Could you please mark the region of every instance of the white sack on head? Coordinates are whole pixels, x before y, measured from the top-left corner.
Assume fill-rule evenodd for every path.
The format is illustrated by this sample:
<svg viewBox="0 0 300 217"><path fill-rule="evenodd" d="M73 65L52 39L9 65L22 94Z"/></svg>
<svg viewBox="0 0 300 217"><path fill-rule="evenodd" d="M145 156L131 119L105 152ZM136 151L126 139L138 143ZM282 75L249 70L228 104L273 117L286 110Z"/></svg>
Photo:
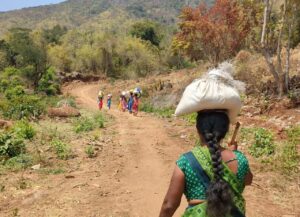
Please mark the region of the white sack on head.
<svg viewBox="0 0 300 217"><path fill-rule="evenodd" d="M237 116L240 111L242 104L240 98L239 92L243 92L245 89L244 83L233 79L232 75L234 71L232 64L225 62L221 64L220 63L219 67L211 70L203 77L194 81L189 85L187 86L179 103L176 109L175 114L176 116L198 112L203 110L216 109L224 109L228 111L228 115L231 123L234 123Z"/></svg>

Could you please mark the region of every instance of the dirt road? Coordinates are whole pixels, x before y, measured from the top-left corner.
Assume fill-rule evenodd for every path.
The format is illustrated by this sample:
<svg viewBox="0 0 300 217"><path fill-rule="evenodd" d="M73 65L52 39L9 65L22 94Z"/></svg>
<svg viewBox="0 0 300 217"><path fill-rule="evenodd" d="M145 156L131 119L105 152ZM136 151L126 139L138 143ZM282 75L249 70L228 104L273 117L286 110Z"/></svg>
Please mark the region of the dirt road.
<svg viewBox="0 0 300 217"><path fill-rule="evenodd" d="M112 109L109 113L115 117L115 123L113 127L117 133L116 138L122 153L122 166L118 171L118 178L120 181L120 188L119 192L127 192L127 194L121 194L111 206L109 210L122 213L122 215L133 217L138 216L145 217L158 216L160 206L167 189L172 171L174 167L176 159L184 149L182 142L175 138L168 137L166 122L140 113L138 117ZM88 85L71 91L72 95L76 96L84 107L96 110L95 100L97 96L98 85ZM176 216L180 216L186 206L186 202L183 200L181 208L178 211ZM111 156L111 163L118 165L115 156Z"/></svg>

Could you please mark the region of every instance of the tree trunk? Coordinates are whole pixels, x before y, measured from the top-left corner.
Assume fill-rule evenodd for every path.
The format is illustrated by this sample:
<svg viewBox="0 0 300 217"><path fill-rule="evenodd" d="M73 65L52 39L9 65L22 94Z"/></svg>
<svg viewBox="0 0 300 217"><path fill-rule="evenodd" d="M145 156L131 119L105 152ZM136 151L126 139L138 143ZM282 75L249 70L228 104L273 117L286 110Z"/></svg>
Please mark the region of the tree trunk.
<svg viewBox="0 0 300 217"><path fill-rule="evenodd" d="M277 90L279 94L280 92L281 86L280 82L280 78L277 72L273 62L272 61L271 57L267 49L265 48L264 47L262 51L268 66L270 71L274 78L277 85Z"/></svg>
<svg viewBox="0 0 300 217"><path fill-rule="evenodd" d="M265 0L265 6L264 10L263 25L261 39L261 44L264 48L265 44L266 30L266 29L268 21L269 7L269 0Z"/></svg>
<svg viewBox="0 0 300 217"><path fill-rule="evenodd" d="M294 15L293 14L292 19L290 18L288 26L288 39L286 51L287 51L286 57L285 74L285 88L288 93L289 89L289 78L290 62L290 56L291 40L292 28L294 19Z"/></svg>
<svg viewBox="0 0 300 217"><path fill-rule="evenodd" d="M283 10L281 27L279 31L278 39L277 44L277 72L279 76L280 82L278 89L279 90L278 95L279 93L279 97L283 97L281 96L286 92L285 89L285 77L283 71L281 55L282 51L282 35L284 27L286 23L286 14L287 0L284 1L284 6Z"/></svg>

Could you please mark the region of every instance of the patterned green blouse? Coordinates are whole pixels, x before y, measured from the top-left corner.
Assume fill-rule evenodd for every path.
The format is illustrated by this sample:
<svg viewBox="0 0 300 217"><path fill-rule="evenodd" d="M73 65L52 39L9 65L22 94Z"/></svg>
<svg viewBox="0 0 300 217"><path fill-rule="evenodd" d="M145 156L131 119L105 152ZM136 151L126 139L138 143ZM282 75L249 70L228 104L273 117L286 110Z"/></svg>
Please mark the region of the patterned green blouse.
<svg viewBox="0 0 300 217"><path fill-rule="evenodd" d="M199 182L195 172L192 169L188 161L184 155L181 155L177 162L178 167L182 170L185 175L186 184L184 193L188 201L189 200L197 199L200 200L205 200L206 198L206 189L204 185L200 182ZM245 176L246 176L249 170L249 166L248 161L244 154L242 152L238 151L234 151L238 165L237 177L243 184L244 182Z"/></svg>

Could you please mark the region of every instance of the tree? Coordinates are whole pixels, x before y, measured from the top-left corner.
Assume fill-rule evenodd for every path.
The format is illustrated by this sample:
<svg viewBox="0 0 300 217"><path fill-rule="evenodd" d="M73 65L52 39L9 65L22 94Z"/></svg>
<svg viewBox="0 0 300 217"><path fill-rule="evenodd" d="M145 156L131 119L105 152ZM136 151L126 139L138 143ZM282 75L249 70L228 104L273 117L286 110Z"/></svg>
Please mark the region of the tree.
<svg viewBox="0 0 300 217"><path fill-rule="evenodd" d="M61 27L60 25L56 25L51 29L44 29L42 32L43 37L44 37L48 44L59 44L60 42L60 38L67 32L67 28L65 27Z"/></svg>
<svg viewBox="0 0 300 217"><path fill-rule="evenodd" d="M136 23L131 27L130 34L135 37L139 38L143 40L151 42L153 45L158 46L159 46L161 39L162 36L159 35L158 30L158 24L155 23L150 21L141 21L143 22L138 22Z"/></svg>
<svg viewBox="0 0 300 217"><path fill-rule="evenodd" d="M242 6L237 1L225 0L217 0L213 6L209 9L205 4L201 4L196 8L187 7L183 9L180 17L181 21L179 27L180 31L176 35L173 41L173 48L176 53L182 51L193 60L207 59L216 64L235 55L245 44L245 40L250 32L253 23Z"/></svg>
<svg viewBox="0 0 300 217"><path fill-rule="evenodd" d="M276 63L272 57L272 47L268 38L268 33L271 32L270 17L272 17L272 14L276 13L272 7L273 1L268 0L264 0L264 12L261 38L260 45L260 49L263 54L269 68L269 69L273 76L277 85L277 92L280 97L289 90L289 85L290 56L290 54L292 33L295 27L294 23L295 19L295 15L300 9L300 0L284 0L280 8L280 20L276 26L277 31L276 38L277 45L276 48ZM286 52L286 61L285 66L282 62L282 51L284 45Z"/></svg>
<svg viewBox="0 0 300 217"><path fill-rule="evenodd" d="M38 82L41 78L43 74L46 70L47 56L46 52L46 48L40 46L36 43L32 39L30 34L32 30L20 28L14 28L9 31L7 42L9 47L10 53L11 51L13 61L17 67L25 67L31 64L34 68L33 74L30 78L33 82L35 87L38 87Z"/></svg>

